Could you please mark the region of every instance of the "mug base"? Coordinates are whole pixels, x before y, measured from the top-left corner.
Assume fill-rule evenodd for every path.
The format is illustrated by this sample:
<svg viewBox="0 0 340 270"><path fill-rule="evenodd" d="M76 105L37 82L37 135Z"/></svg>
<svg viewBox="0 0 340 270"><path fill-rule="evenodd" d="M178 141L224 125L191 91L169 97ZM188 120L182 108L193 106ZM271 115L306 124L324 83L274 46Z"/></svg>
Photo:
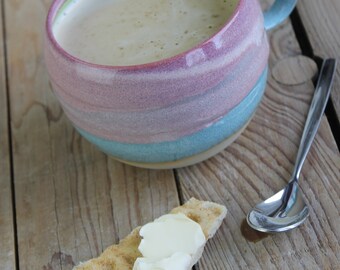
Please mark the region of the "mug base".
<svg viewBox="0 0 340 270"><path fill-rule="evenodd" d="M196 154L196 155L170 162L148 163L128 161L112 156L111 157L118 161L132 166L149 169L157 169L155 170L164 169L169 169L180 168L193 165L208 159L214 156L225 149L227 147L237 139L245 129L250 122L253 117L253 115L246 124L242 127L235 133L226 139L207 150L203 152Z"/></svg>

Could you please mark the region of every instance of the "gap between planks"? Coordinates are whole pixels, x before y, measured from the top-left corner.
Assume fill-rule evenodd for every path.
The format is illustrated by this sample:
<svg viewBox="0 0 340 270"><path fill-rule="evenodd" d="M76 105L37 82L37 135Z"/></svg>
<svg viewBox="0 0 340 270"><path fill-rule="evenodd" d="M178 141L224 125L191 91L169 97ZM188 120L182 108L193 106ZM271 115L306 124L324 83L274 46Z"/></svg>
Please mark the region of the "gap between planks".
<svg viewBox="0 0 340 270"><path fill-rule="evenodd" d="M0 131L2 129L5 134L1 135L0 144L1 142L0 156L2 165L0 164L2 168L0 178L1 178L8 183L1 183L5 185L5 190L0 191L7 193L0 197L4 206L7 207L8 215L1 220L2 225L5 224L11 223L11 228L3 233L0 237L3 237L7 235L7 240L8 242L2 243L0 248L7 248L13 250L2 250L2 254L0 254L0 263L4 268L14 269L19 270L17 236L15 198L15 194L13 178L13 162L12 149L11 126L10 104L9 99L9 83L7 54L6 33L5 8L4 0L0 0L0 67L2 67L0 70L0 96L3 98L0 101L3 119L1 124ZM5 254L6 258L1 258Z"/></svg>
<svg viewBox="0 0 340 270"><path fill-rule="evenodd" d="M340 161L335 142L327 121L323 120L304 168L301 181L301 187L311 209L311 216L306 223L297 229L287 233L274 235L257 243L248 243L242 236L239 229L242 220L253 205L271 195L285 185L290 175L306 114L313 91L313 86L310 82L290 88L276 83L273 79L269 78L265 98L251 123L241 137L224 151L209 160L193 166L177 170L178 175L181 181L182 192L185 199L195 195L202 199L211 199L225 204L230 209L226 220L217 234L208 244L202 259L199 263L200 268L209 270L224 269L296 269L303 267L314 269L331 269L332 266L340 262L336 255L339 251L339 244L336 239L339 232L336 226L338 218L339 192L337 185L337 180L340 175ZM285 57L301 55L290 23L286 22L269 34L272 48L271 55L271 63L276 62ZM276 114L275 118L269 115Z"/></svg>
<svg viewBox="0 0 340 270"><path fill-rule="evenodd" d="M3 1L6 13L8 85L12 128L13 178L15 189L19 265L21 269L72 269L73 265L99 255L103 249L127 235L132 229L166 213L179 204L176 184L171 170L165 171L152 171L130 167L108 158L76 133L63 113L48 84L47 73L42 60L43 28L46 12L52 0L44 1L27 0L23 1ZM25 18L31 18L24 23Z"/></svg>
<svg viewBox="0 0 340 270"><path fill-rule="evenodd" d="M312 58L317 64L320 71L323 59L317 55L315 55L312 43L307 33L306 28L303 23L298 9L296 7L290 17L292 24L296 39L300 46L302 55ZM325 112L327 118L332 132L337 145L339 152L340 150L340 119L337 118L337 114L334 103L331 96L330 96ZM333 88L337 87L333 84ZM313 84L316 85L316 80ZM335 89L332 90L335 91Z"/></svg>

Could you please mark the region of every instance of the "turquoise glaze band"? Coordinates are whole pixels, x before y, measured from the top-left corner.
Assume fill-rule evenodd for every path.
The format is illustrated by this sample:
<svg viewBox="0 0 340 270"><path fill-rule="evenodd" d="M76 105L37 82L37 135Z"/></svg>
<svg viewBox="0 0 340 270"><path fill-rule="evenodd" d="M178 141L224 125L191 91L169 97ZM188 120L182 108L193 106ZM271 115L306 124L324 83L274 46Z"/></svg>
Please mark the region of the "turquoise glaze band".
<svg viewBox="0 0 340 270"><path fill-rule="evenodd" d="M297 0L276 0L270 8L265 12L264 11L264 16L265 22L264 20L265 29L267 30L271 29L275 27L281 23L286 19L287 19L295 7L297 3Z"/></svg>
<svg viewBox="0 0 340 270"><path fill-rule="evenodd" d="M261 100L265 90L268 68L266 68L255 86L242 102L226 114L221 120L206 128L191 135L183 137L175 141L147 144L134 144L122 143L103 139L78 128L77 129L87 140L96 145L103 151L108 154L123 160L135 162L152 163L168 162L175 161L198 154L207 150L236 133L247 123L254 113Z"/></svg>

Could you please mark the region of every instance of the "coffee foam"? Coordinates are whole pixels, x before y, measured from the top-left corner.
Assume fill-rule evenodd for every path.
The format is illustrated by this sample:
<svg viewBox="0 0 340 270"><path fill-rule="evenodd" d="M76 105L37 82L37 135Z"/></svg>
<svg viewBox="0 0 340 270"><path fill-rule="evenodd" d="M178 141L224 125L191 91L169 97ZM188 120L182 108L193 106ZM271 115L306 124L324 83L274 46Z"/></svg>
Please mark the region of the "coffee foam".
<svg viewBox="0 0 340 270"><path fill-rule="evenodd" d="M54 22L53 32L59 44L70 54L85 61L98 64L122 66L148 63L171 57L188 50L207 39L221 28L235 9L238 0L145 0L141 1L129 0L103 0L97 1L73 0L65 3Z"/></svg>

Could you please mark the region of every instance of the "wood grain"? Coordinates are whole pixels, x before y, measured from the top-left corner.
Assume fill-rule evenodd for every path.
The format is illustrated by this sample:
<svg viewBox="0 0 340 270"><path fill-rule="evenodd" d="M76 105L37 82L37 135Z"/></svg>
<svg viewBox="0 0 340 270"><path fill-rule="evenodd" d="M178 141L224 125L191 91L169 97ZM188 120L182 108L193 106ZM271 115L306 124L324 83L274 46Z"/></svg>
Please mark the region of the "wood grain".
<svg viewBox="0 0 340 270"><path fill-rule="evenodd" d="M0 261L1 269L16 269L15 262L14 226L13 223L13 213L11 193L10 159L9 136L8 124L7 103L6 78L5 69L5 57L3 25L3 8L2 1L0 1Z"/></svg>
<svg viewBox="0 0 340 270"><path fill-rule="evenodd" d="M10 100L14 182L16 200L19 269L68 270L80 261L99 255L103 249L122 238L136 226L147 222L178 205L178 195L172 171L152 171L133 168L110 159L80 137L74 130L64 115L50 88L42 54L42 39L45 16L51 0L0 1L0 10L5 6L10 98L7 97L3 41L0 32L0 269L15 269L14 235L12 209L7 107L7 98ZM284 77L275 80L270 75L265 97L254 119L240 138L225 151L206 162L177 171L181 190L185 200L192 196L225 204L229 208L229 213L219 232L209 243L197 268L203 270L246 269L335 269L339 265L340 243L340 197L340 157L328 124L324 118L303 170L301 187L311 211L310 217L304 225L291 232L270 236L256 243L247 242L240 233L240 226L250 208L280 189L286 184L292 170L300 137L313 90L311 81L288 87ZM339 5L337 0L320 2L315 0L300 0L298 8L310 38L315 54L322 57L339 57L339 23L330 23L339 19ZM290 23L286 24L269 34L272 50L270 61L270 69L287 58L293 59L301 54ZM336 109L340 108L339 96L339 79L336 80L332 96Z"/></svg>
<svg viewBox="0 0 340 270"><path fill-rule="evenodd" d="M298 2L298 10L305 29L306 29L308 37L310 41L315 55L324 58L332 57L340 60L340 15L340 0L334 0L320 1L316 0L302 0ZM333 91L331 95L336 113L340 122L340 65L338 65L336 78L335 78Z"/></svg>
<svg viewBox="0 0 340 270"><path fill-rule="evenodd" d="M223 269L335 269L339 265L340 243L339 211L340 207L340 156L325 116L303 169L301 180L302 191L310 208L310 217L301 227L287 233L272 235L256 243L248 242L241 234L240 227L249 210L258 203L283 188L289 179L292 171L299 142L312 94L314 89L311 81L295 86L280 84L270 75L264 99L253 120L241 137L226 150L209 160L198 165L178 170L183 195L186 200L192 196L225 204L229 211L226 220L217 234L209 243L201 260L198 265L198 269L210 270ZM269 34L272 51L270 57L270 69L280 60L301 54L291 26L288 22Z"/></svg>
<svg viewBox="0 0 340 270"><path fill-rule="evenodd" d="M299 56L295 56L286 58L279 61L273 66L271 72L272 72L272 76L279 84L290 85L297 85L305 83L317 77L318 69L317 65L311 58L301 55Z"/></svg>
<svg viewBox="0 0 340 270"><path fill-rule="evenodd" d="M42 269L46 270L69 269L79 262L99 255L103 249L125 236L134 227L151 220L178 205L178 195L172 171L151 171L133 168L112 160L81 138L74 130L64 115L50 88L42 54L42 41L44 21L50 1L5 1L6 17L10 92L13 142L14 175L16 195L18 242L20 269Z"/></svg>

